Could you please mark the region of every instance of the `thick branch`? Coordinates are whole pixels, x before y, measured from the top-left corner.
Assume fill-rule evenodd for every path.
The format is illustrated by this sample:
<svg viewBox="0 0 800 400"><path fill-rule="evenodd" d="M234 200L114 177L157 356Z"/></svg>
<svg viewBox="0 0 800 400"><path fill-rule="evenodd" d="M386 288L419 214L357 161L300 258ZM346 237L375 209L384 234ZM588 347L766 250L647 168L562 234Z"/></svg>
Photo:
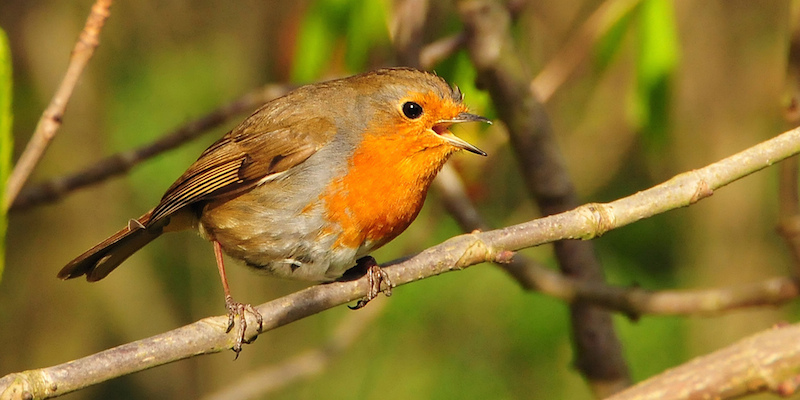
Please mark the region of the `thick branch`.
<svg viewBox="0 0 800 400"><path fill-rule="evenodd" d="M769 391L782 396L788 396L795 393L800 383L800 324L777 327L742 340L733 345L697 359L647 380L608 399L613 400L702 399L716 399L740 397L744 395Z"/></svg>
<svg viewBox="0 0 800 400"><path fill-rule="evenodd" d="M72 52L67 70L61 83L50 103L43 113L31 138L10 176L6 185L6 195L3 201L3 207L8 210L38 163L60 127L66 107L79 78L99 44L99 34L106 20L110 14L111 0L97 0L93 6L91 12Z"/></svg>

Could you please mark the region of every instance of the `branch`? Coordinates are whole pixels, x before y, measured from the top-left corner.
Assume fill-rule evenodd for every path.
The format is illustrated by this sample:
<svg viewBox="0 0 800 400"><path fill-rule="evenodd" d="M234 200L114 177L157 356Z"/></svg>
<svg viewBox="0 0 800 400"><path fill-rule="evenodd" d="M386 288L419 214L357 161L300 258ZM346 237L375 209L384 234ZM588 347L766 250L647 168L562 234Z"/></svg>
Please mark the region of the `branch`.
<svg viewBox="0 0 800 400"><path fill-rule="evenodd" d="M796 156L780 164L778 196L779 221L777 230L787 244L790 253L794 262L793 268L794 276L800 277L800 192L798 185L800 162ZM800 27L795 24L790 41L786 83L789 100L784 111L784 117L790 127L800 123Z"/></svg>
<svg viewBox="0 0 800 400"><path fill-rule="evenodd" d="M800 192L798 189L798 168L800 168L800 160L796 157L792 157L780 165L778 206L779 208L779 221L777 231L783 238L794 261L793 270L794 275L800 277Z"/></svg>
<svg viewBox="0 0 800 400"><path fill-rule="evenodd" d="M762 306L777 306L798 298L800 294L800 281L791 277L775 277L758 282L708 289L652 291L636 287L622 287L571 279L550 270L528 266L527 271L532 286L542 293L569 303L586 302L624 313L634 320L643 315L715 315L725 311Z"/></svg>
<svg viewBox="0 0 800 400"><path fill-rule="evenodd" d="M608 231L669 210L689 205L711 195L716 189L800 152L800 128L796 128L746 150L700 169L684 173L652 188L607 204L594 203L583 205L573 210L501 229L458 236L400 263L387 266L386 270L392 282L400 285L484 262L505 262L512 258L514 251L562 239L591 239ZM70 362L52 367L10 374L0 379L0 400L20 397L45 398L69 392L116 377L198 355L218 352L232 347L236 339L233 334L225 334L227 315L208 318L157 336L127 344ZM256 307L264 318L264 332L325 310L363 297L368 289L367 280L363 278L356 281L317 285ZM252 338L257 334L251 329L248 333ZM255 321L249 321L248 326L255 327Z"/></svg>
<svg viewBox="0 0 800 400"><path fill-rule="evenodd" d="M115 154L101 160L81 171L68 175L54 178L42 183L31 186L21 191L19 196L10 209L15 211L57 201L75 190L99 183L106 179L125 173L138 164L161 153L176 148L182 144L197 137L207 131L222 124L232 117L243 112L250 111L266 102L282 95L292 89L288 85L270 84L246 94L240 98L218 108L203 116L187 123L162 137L154 142L135 149Z"/></svg>
<svg viewBox="0 0 800 400"><path fill-rule="evenodd" d="M697 359L642 382L631 388L611 397L606 400L630 400L663 399L668 392L669 399L717 399L739 397L744 395L769 391L782 396L789 396L796 393L800 380L800 324L777 327L742 340L733 345Z"/></svg>
<svg viewBox="0 0 800 400"><path fill-rule="evenodd" d="M3 200L3 207L8 210L39 161L60 127L65 110L77 82L85 67L99 44L99 34L110 13L111 0L97 0L92 7L91 12L72 52L67 70L61 83L50 103L43 113L31 138L6 183L6 196Z"/></svg>
<svg viewBox="0 0 800 400"><path fill-rule="evenodd" d="M637 319L642 315L709 315L740 308L762 306L777 306L800 296L800 281L790 277L776 277L759 282L727 287L693 290L679 290L651 291L636 287L624 287L608 285L602 282L587 281L571 278L548 268L517 253L510 262L498 265L508 273L526 290L534 290L567 303L586 302L624 313L632 319ZM488 230L488 226L469 199L458 174L452 167L445 166L433 182L447 210L453 216L464 231Z"/></svg>
<svg viewBox="0 0 800 400"><path fill-rule="evenodd" d="M507 9L497 3L482 0L461 2L459 9L465 28L469 55L478 72L478 79L488 90L499 116L506 124L512 147L528 190L536 201L543 215L555 214L575 207L579 204L578 197L555 139L547 112L528 87L530 80L514 46L510 33L511 17ZM570 320L576 359L575 363L598 397L605 397L630 385L629 371L623 355L622 346L615 332L610 313L590 304L577 302L570 305ZM575 241L558 241L553 246L559 267L564 274L585 281L604 282L603 269L597 257L592 243Z"/></svg>
<svg viewBox="0 0 800 400"><path fill-rule="evenodd" d="M419 67L423 40L423 35L429 7L428 0L394 0L392 3L393 12L390 21L390 29L392 41L398 58L399 64L406 66Z"/></svg>

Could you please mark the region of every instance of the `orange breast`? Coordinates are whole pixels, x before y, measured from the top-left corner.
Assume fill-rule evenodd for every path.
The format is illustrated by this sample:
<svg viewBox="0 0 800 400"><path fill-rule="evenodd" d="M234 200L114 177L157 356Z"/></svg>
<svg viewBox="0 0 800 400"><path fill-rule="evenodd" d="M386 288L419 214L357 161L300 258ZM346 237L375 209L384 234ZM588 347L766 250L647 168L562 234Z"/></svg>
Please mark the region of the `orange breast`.
<svg viewBox="0 0 800 400"><path fill-rule="evenodd" d="M399 235L415 219L423 204L426 193L433 179L454 149L444 144L434 134L416 135L398 133L390 135L367 135L351 157L348 172L344 177L337 179L323 195L322 199L328 219L338 225L341 231L334 245L354 248L365 246L367 251L377 248Z"/></svg>

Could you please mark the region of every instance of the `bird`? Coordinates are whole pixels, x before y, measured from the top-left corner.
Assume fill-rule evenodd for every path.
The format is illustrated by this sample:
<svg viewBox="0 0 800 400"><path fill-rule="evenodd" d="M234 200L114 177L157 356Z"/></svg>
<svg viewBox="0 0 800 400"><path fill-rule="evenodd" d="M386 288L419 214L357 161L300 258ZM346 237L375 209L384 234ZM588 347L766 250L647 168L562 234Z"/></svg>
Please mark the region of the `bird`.
<svg viewBox="0 0 800 400"><path fill-rule="evenodd" d="M260 333L263 317L251 305L234 301L226 277L223 254L277 277L319 282L339 280L348 270L363 270L371 285L368 295L355 306L360 308L379 293L383 282L389 295L392 284L369 253L400 235L418 215L432 181L451 155L461 150L485 156L484 151L449 132L451 125L468 122L492 123L486 118L469 112L460 90L434 73L396 66L300 87L265 104L204 151L167 190L157 205L139 218L129 220L127 226L69 262L57 275L61 280L85 276L89 282L101 280L134 253L164 233L193 229L212 243L223 288L230 332L238 315L238 328L232 349L237 357L245 341L246 311L256 316Z"/></svg>

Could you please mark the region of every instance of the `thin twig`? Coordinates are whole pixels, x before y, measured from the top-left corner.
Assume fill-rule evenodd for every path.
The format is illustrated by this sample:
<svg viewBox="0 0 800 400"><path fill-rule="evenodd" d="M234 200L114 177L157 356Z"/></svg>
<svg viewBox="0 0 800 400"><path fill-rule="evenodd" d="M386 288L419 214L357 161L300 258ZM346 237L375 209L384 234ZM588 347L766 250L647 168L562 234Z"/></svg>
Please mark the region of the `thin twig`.
<svg viewBox="0 0 800 400"><path fill-rule="evenodd" d="M72 52L67 70L59 87L48 106L43 113L31 138L10 176L6 185L6 196L3 200L3 208L8 210L23 186L33 171L60 127L66 107L79 78L99 44L99 34L110 13L111 0L97 0L91 8L91 12Z"/></svg>
<svg viewBox="0 0 800 400"><path fill-rule="evenodd" d="M462 180L458 173L450 164L446 164L439 173L434 181L434 187L440 196L442 202L450 215L454 217L462 230L466 232L477 231L475 230L483 231L491 228L483 218L469 198L467 194Z"/></svg>
<svg viewBox="0 0 800 400"><path fill-rule="evenodd" d="M585 302L621 312L635 320L644 315L717 315L727 311L739 309L766 306L777 306L798 298L800 294L800 281L791 277L774 277L758 282L706 289L666 290L654 291L636 287L623 287L572 279L537 265L527 265L522 272L522 280L541 293L568 302Z"/></svg>
<svg viewBox="0 0 800 400"><path fill-rule="evenodd" d="M573 210L501 229L458 236L402 262L385 268L391 281L398 286L487 261L496 262L508 260L516 250L564 239L591 239L609 231L672 209L690 205L711 195L714 190L800 152L800 127L702 168L681 174L657 186L610 203L590 203ZM45 398L59 395L123 375L198 355L218 352L232 347L237 339L234 334L226 335L227 315L208 318L166 333L111 349L61 365L11 374L0 379L0 400L25 396L32 398ZM368 290L366 277L356 281L338 282L315 286L256 307L264 319L264 332L325 310L363 297ZM251 329L247 334L252 337L257 333Z"/></svg>
<svg viewBox="0 0 800 400"><path fill-rule="evenodd" d="M434 41L422 48L419 57L419 62L422 68L426 70L432 69L436 64L449 57L462 47L464 43L465 37L463 32Z"/></svg>
<svg viewBox="0 0 800 400"><path fill-rule="evenodd" d="M420 57L423 40L423 35L429 7L428 0L393 0L392 5L393 12L390 22L390 28L392 39L400 65L406 66L419 67L420 63Z"/></svg>
<svg viewBox="0 0 800 400"><path fill-rule="evenodd" d="M197 137L209 130L224 123L232 117L241 113L251 111L262 104L286 93L292 88L288 85L270 84L246 94L240 98L218 108L203 116L185 124L155 141L138 148L114 154L93 164L86 169L64 176L53 178L45 182L26 187L13 204L11 210L15 211L57 201L75 190L99 183L112 177L125 173L138 164L161 153L176 148L184 143Z"/></svg>

